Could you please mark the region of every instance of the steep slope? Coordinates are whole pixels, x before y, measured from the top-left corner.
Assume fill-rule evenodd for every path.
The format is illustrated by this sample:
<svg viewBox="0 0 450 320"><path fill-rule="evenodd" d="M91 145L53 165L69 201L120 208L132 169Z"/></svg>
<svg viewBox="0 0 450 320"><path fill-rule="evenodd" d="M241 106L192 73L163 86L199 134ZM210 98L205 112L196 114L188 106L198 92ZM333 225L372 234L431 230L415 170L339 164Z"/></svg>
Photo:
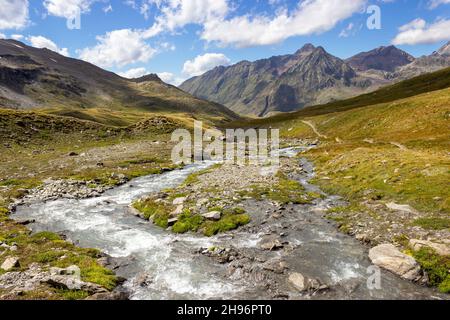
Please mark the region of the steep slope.
<svg viewBox="0 0 450 320"><path fill-rule="evenodd" d="M278 56L252 62L244 61L229 67L218 67L200 76L191 79L182 84L180 88L198 97L205 98L226 105L232 110L242 114L264 116L272 112L283 112L295 110L317 103L324 103L363 92L374 83L370 78L358 76L352 68L342 60L331 55L322 48L308 44L292 55Z"/></svg>
<svg viewBox="0 0 450 320"><path fill-rule="evenodd" d="M252 62L244 61L230 67L218 67L200 76L188 80L179 87L197 97L211 100L225 105L235 112L251 116L266 116L279 112L286 112L301 109L312 105L323 104L374 91L381 87L423 74L436 71L450 66L450 43L433 54L416 59L407 53L393 46L381 47L368 52L363 52L344 61L327 53L322 47L315 47L310 44L306 45L294 54L270 58Z"/></svg>
<svg viewBox="0 0 450 320"><path fill-rule="evenodd" d="M415 58L409 54L399 49L394 46L390 46L386 47L383 46L367 52L363 52L356 55L346 60L347 63L356 70L362 71L366 71L371 69L389 72L393 72L399 67L409 64L415 60Z"/></svg>
<svg viewBox="0 0 450 320"><path fill-rule="evenodd" d="M234 114L226 108L220 105L195 98L175 87L164 83L155 75L150 75L134 81L126 79L83 61L66 57L49 50L30 47L20 42L12 40L0 40L0 106L4 108L27 109L43 108L52 109L55 113L65 114L69 111L74 114L85 113L94 108L126 112L130 111L143 112L177 112L202 114L214 117L235 118Z"/></svg>

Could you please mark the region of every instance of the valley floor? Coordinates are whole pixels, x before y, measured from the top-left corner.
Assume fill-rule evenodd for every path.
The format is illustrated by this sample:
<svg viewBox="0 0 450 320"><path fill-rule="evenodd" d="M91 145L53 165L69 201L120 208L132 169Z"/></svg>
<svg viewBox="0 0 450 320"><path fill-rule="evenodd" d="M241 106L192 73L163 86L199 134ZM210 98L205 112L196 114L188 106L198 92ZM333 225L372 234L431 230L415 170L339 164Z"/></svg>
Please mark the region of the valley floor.
<svg viewBox="0 0 450 320"><path fill-rule="evenodd" d="M259 283L247 297L288 298L342 298L371 295L364 288L351 282L352 263L360 264L359 276L370 264L366 251L381 244L393 244L396 254L412 263L409 257L414 257L424 272L413 279L438 287L441 292L449 292L450 191L448 184L450 173L448 129L450 90L440 91L402 100L341 112L305 118L296 118L269 125L280 128L284 147L304 146L305 141L319 146L301 154L297 159L285 159L281 171L262 175L255 171L263 168L242 168L227 165L217 166L193 174L179 187L162 190L134 203L135 214L152 221L164 235L168 226L177 236L166 241L184 244L181 234L192 235L196 239L214 235L211 246L196 246L196 257L217 273L224 272L236 284ZM81 249L64 240L64 236L47 232L32 234L26 226L34 221L12 221L9 215L14 208L13 203L28 203L33 201L95 197L136 177L158 174L175 169L169 160L172 145L168 142L172 127L170 119L158 120L150 126L159 130L134 127L122 130L94 125L86 126L62 122L66 130L48 131L38 126L44 119L37 118L29 125L20 118L7 123L15 123L3 137L0 155L0 280L0 294L3 299L47 299L120 298L120 294L108 294L123 281L108 268L107 258L97 250ZM394 296L382 293L374 298L401 297L403 291L408 299L437 297L437 292L383 273L398 290L387 288ZM43 279L34 290L9 290L6 284L31 276ZM76 286L61 283L61 278L73 264L80 268L81 276ZM351 276L335 275L342 283L331 277L333 269L349 271ZM329 260L342 244L349 254ZM314 272L318 265L328 265L327 273ZM339 259L347 259L348 264L336 269ZM155 283L145 277L142 283ZM312 176L311 162L316 170ZM304 261L315 261L310 266Z"/></svg>

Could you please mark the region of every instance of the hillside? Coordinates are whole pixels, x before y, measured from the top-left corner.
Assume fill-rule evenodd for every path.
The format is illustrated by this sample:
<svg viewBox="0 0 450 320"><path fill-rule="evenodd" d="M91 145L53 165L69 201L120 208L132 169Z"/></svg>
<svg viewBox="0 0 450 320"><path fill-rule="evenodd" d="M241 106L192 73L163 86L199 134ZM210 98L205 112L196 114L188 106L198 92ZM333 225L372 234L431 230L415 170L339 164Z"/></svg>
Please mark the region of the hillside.
<svg viewBox="0 0 450 320"><path fill-rule="evenodd" d="M99 109L93 113L102 113L105 122L110 111L122 112L126 118L128 113L136 113L136 119L142 118L140 113L145 112L194 113L209 117L226 119L237 117L231 111L220 105L195 98L175 87L162 82L156 75L142 78L138 81L126 79L83 61L66 57L47 49L37 49L13 40L0 40L0 106L4 108L23 109L45 109L53 113L97 120L92 115L92 110ZM125 121L117 123L114 119L112 124L129 124Z"/></svg>
<svg viewBox="0 0 450 320"><path fill-rule="evenodd" d="M244 61L228 67L218 67L202 75L188 80L182 84L180 88L198 97L221 103L239 114L262 117L281 112L287 112L303 109L309 106L327 103L344 99L373 91L383 86L387 85L450 66L450 59L444 47L431 55L416 59L407 53L393 46L377 48L371 51L358 54L344 61L330 54L323 48L308 44L294 54L274 57L253 62Z"/></svg>
<svg viewBox="0 0 450 320"><path fill-rule="evenodd" d="M246 126L256 126L276 123L296 118L305 117L309 117L351 110L377 104L385 103L414 96L417 95L443 89L450 87L450 67L446 69L423 75L407 80L388 86L373 92L345 100L334 102L327 104L309 107L302 110L290 113L279 114L268 118L262 119L242 120L234 122L232 125L237 126L241 125Z"/></svg>

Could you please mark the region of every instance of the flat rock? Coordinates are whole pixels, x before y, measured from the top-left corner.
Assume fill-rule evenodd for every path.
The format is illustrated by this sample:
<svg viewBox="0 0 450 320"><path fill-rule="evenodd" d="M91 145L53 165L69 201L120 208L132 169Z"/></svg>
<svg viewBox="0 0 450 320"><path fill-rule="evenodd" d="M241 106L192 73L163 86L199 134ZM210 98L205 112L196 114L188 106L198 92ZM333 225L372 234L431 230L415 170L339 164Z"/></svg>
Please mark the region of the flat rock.
<svg viewBox="0 0 450 320"><path fill-rule="evenodd" d="M408 205L402 205L391 202L389 203L387 203L386 206L388 208L395 211L401 211L410 213L414 213L417 211L410 206Z"/></svg>
<svg viewBox="0 0 450 320"><path fill-rule="evenodd" d="M420 267L415 259L399 251L394 245L390 244L383 244L372 248L369 252L369 258L374 264L402 277L404 279L412 281L418 281L421 277L421 272Z"/></svg>
<svg viewBox="0 0 450 320"><path fill-rule="evenodd" d="M212 220L217 221L221 219L221 212L217 211L213 211L206 213L202 215L205 218L209 220Z"/></svg>
<svg viewBox="0 0 450 320"><path fill-rule="evenodd" d="M16 267L18 267L20 266L19 259L16 257L8 257L3 263L0 268L4 270L5 271L9 271Z"/></svg>
<svg viewBox="0 0 450 320"><path fill-rule="evenodd" d="M410 247L415 251L418 251L423 248L430 248L434 250L438 254L444 256L449 256L450 254L450 246L449 244L439 243L434 242L425 240L411 239L409 243Z"/></svg>

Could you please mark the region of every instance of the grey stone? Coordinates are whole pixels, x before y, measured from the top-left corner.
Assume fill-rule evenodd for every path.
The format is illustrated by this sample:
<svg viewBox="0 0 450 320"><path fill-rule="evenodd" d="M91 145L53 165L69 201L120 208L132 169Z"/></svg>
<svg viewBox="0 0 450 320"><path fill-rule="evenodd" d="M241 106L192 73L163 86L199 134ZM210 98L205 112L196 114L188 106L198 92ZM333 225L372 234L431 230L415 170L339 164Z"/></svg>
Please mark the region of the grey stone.
<svg viewBox="0 0 450 320"><path fill-rule="evenodd" d="M4 270L5 271L9 271L16 267L20 267L19 258L15 257L8 257L3 263L0 268Z"/></svg>

